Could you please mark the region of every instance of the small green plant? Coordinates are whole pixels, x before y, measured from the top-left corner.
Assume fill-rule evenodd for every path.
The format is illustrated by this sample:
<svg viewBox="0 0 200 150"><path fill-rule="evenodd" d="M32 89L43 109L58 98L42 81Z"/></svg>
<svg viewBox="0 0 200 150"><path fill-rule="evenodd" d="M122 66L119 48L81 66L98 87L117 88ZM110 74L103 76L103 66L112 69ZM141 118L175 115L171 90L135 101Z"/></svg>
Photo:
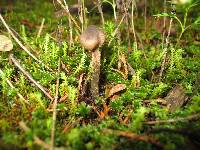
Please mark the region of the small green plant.
<svg viewBox="0 0 200 150"><path fill-rule="evenodd" d="M84 26L86 22L99 26L98 14L94 13L98 6L90 11L91 2L83 0L79 0L80 8L73 4L78 1L55 0L69 8L71 15L67 14L61 19L54 18L53 12L63 7L45 0L31 1L29 5L26 0L16 1L15 10L2 15L8 25L21 35L20 41L42 62L42 65L25 53L13 38L12 41L14 46L13 55L34 79L43 86L44 90L49 93L52 98L46 97L14 64L9 62L8 57L11 53L0 52L0 149L4 149L4 146L10 146L6 149L62 149L79 150L106 149L146 149L151 150L157 148L157 143L167 149L178 149L187 147L187 143L196 143L192 147L198 142L198 132L192 132L200 129L199 113L200 109L200 100L199 77L200 63L199 28L195 28L200 24L200 12L194 9L199 4L195 3L181 6L184 11L184 17L178 14L158 14L157 17L170 17L173 21L177 21L180 28L180 33L177 39L177 46L173 45L173 35L168 36L164 51L161 47L159 34L153 34L157 31L152 31L150 24L154 21L149 12L163 11L163 1L131 1L130 7L119 0L98 0L109 13L104 12L105 23L102 27L106 36L105 44L101 49L101 70L99 88L100 97L92 101L89 82L92 72L88 51L84 51L79 42L80 32L77 25ZM170 92L178 84L182 85L189 102L173 112L169 112L168 104L166 98ZM166 59L162 77L162 81L157 82L162 65L162 59L166 51ZM187 44L180 45L182 35L191 28L191 36L185 39ZM72 12L74 7L80 13L89 13L86 18L81 18L80 14ZM37 37L42 20L45 20L40 36ZM61 29L62 38L57 38L57 28ZM127 87L121 91L117 84L122 84ZM7 35L6 30L1 25L0 32ZM26 23L34 24L31 30ZM52 143L52 131L55 131L54 140ZM130 39L128 39L125 31L130 33ZM121 32L120 41L116 32ZM148 10L143 14L143 6ZM188 130L190 135L196 135L191 137L186 135ZM127 11L128 15L124 15L122 11ZM147 25L145 33L143 23ZM130 40L133 44L128 45L128 40ZM184 136L179 133L183 130ZM142 16L145 16L145 22ZM113 94L108 97L109 93ZM54 118L52 114L56 114Z"/></svg>
<svg viewBox="0 0 200 150"><path fill-rule="evenodd" d="M191 4L184 9L184 17L182 22L181 19L176 16L178 15L174 14L165 13L154 15L156 17L170 17L176 20L179 24L181 28L181 31L178 37L176 45L179 45L180 40L183 35L184 32L185 34L185 31L192 27L200 24L200 16L195 19L195 21L194 21L188 25L187 26L188 14L190 10L190 9L200 4L197 3L193 3Z"/></svg>

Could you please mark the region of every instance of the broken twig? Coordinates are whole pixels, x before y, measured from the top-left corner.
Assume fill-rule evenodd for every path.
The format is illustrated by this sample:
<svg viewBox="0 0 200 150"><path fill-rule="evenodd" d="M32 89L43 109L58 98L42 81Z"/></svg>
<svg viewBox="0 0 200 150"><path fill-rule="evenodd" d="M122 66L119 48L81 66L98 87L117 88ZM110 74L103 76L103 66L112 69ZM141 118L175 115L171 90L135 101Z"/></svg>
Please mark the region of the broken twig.
<svg viewBox="0 0 200 150"><path fill-rule="evenodd" d="M173 119L165 120L161 120L149 121L145 122L145 124L150 125L160 124L171 123L183 122L188 121L196 120L200 118L200 112L186 117L181 117Z"/></svg>
<svg viewBox="0 0 200 150"><path fill-rule="evenodd" d="M33 78L20 64L14 57L12 53L9 57L9 58L20 71L22 71L23 74L33 83L48 97L52 102L54 100L52 96L47 92L43 86L33 79Z"/></svg>

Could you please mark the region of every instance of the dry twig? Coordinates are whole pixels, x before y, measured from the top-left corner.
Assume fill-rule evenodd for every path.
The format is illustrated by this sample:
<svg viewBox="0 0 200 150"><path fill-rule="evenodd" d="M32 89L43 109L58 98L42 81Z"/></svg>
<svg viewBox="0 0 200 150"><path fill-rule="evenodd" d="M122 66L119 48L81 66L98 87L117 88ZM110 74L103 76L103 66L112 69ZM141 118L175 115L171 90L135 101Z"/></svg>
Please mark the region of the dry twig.
<svg viewBox="0 0 200 150"><path fill-rule="evenodd" d="M149 121L145 122L145 124L150 125L160 124L171 123L183 122L187 121L198 120L200 117L200 112L192 115L190 115L186 117L181 117L173 119L165 120L161 120Z"/></svg>
<svg viewBox="0 0 200 150"><path fill-rule="evenodd" d="M35 56L21 43L13 33L10 29L6 22L5 21L1 14L0 15L0 19L10 34L14 39L26 53L30 55L28 56L30 56L39 63L43 63L37 58L35 57L37 56Z"/></svg>
<svg viewBox="0 0 200 150"><path fill-rule="evenodd" d="M57 0L57 1L66 12L68 16L72 21L75 25L79 31L80 33L81 29L76 21L70 13L68 7L68 5L64 6L60 0Z"/></svg>
<svg viewBox="0 0 200 150"><path fill-rule="evenodd" d="M29 104L28 100L25 99L21 94L17 92L18 97L23 100L25 100L23 101L27 104ZM16 89L8 78L6 78L7 85L8 84L11 88L12 89ZM3 72L0 68L0 74L3 74Z"/></svg>
<svg viewBox="0 0 200 150"><path fill-rule="evenodd" d="M57 107L58 98L59 90L59 82L60 68L60 59L59 57L58 66L57 78L56 85L56 93L53 106L53 115L52 120L53 120L52 124L51 135L51 150L54 150L55 133L56 124L56 120L57 110L56 111Z"/></svg>
<svg viewBox="0 0 200 150"><path fill-rule="evenodd" d="M38 87L49 99L53 101L53 97L47 92L43 86L33 79L33 78L21 65L14 57L12 53L9 57L9 58L17 68L21 71L22 71L22 72L30 81L36 85L36 87Z"/></svg>
<svg viewBox="0 0 200 150"><path fill-rule="evenodd" d="M102 9L102 1L100 0L97 1L98 10L101 16L102 25L104 26L105 23Z"/></svg>
<svg viewBox="0 0 200 150"><path fill-rule="evenodd" d="M22 43L15 35L16 33L18 37L19 35L19 34L10 27L8 26L1 14L0 15L0 20L1 20L3 24L6 28L9 33L21 48L30 56L36 61L40 64L44 65L48 70L52 71L53 70L46 65L34 55L25 47ZM14 33L12 32L14 31Z"/></svg>
<svg viewBox="0 0 200 150"><path fill-rule="evenodd" d="M162 76L165 68L167 56L167 51L169 44L169 38L172 25L173 18L171 18L170 21L170 23L167 38L166 36L166 41L165 48L162 50L164 51L163 56L163 60L161 66L161 68L159 76L159 83L162 79Z"/></svg>
<svg viewBox="0 0 200 150"><path fill-rule="evenodd" d="M37 34L37 38L40 37L41 34L44 26L45 18L43 18L39 29Z"/></svg>
<svg viewBox="0 0 200 150"><path fill-rule="evenodd" d="M146 142L149 143L153 144L161 148L163 147L158 140L151 136L145 135L141 135L134 133L126 131L115 130L109 129L105 129L102 131L106 133L110 132L119 136L125 137L133 140Z"/></svg>

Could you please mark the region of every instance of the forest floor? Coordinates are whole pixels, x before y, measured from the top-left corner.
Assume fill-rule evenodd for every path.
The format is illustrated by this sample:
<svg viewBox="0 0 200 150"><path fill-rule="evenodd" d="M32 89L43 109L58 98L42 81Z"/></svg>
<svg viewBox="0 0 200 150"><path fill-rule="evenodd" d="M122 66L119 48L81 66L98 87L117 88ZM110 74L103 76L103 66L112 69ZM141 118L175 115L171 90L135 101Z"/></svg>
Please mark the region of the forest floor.
<svg viewBox="0 0 200 150"><path fill-rule="evenodd" d="M0 149L6 150L31 149L85 149L89 150L96 149L102 150L107 149L125 150L134 149L151 149L190 149L194 150L200 148L200 40L200 12L198 3L176 6L167 4L163 6L163 2L151 1L146 4L142 2L125 4L119 9L115 9L115 4L105 0L103 4L104 23L99 12L97 3L85 3L79 13L77 7L73 2L68 3L70 14L61 7L67 8L64 3L58 4L59 0L52 2L45 0L29 2L25 1L10 1L0 2L0 34L8 37L12 42L13 47L11 51L5 51L9 44L2 38L0 42ZM80 43L80 34L91 24L95 25L97 29L105 34L105 41L103 45L98 44L100 52L100 58L92 51L85 50ZM96 33L88 37L93 38Z"/></svg>

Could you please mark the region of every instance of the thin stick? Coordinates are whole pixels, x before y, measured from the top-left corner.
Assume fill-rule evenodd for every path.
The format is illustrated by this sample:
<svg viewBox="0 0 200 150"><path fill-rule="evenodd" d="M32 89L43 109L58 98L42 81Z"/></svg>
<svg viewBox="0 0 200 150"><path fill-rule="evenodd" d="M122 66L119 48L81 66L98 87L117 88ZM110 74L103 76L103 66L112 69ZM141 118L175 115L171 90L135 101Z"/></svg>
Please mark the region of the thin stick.
<svg viewBox="0 0 200 150"><path fill-rule="evenodd" d="M102 130L106 133L111 132L114 134L118 134L116 135L121 136L131 139L138 141L141 141L153 144L159 147L163 147L162 146L158 140L153 137L146 135L141 135L127 131L116 130L108 129L107 129Z"/></svg>
<svg viewBox="0 0 200 150"><path fill-rule="evenodd" d="M35 81L31 75L26 71L14 57L12 53L9 57L9 58L20 71L22 71L22 72L30 81L36 85L36 87L38 87L49 99L53 101L53 97L45 90L45 88L36 81Z"/></svg>
<svg viewBox="0 0 200 150"><path fill-rule="evenodd" d="M125 18L125 23L126 27L127 37L126 36L127 39L125 40L128 40L128 54L132 53L131 52L131 47L130 36L130 32L129 27L130 29L129 24L129 17L128 8L131 3L131 1L127 1L129 2L124 2L123 7Z"/></svg>
<svg viewBox="0 0 200 150"><path fill-rule="evenodd" d="M134 40L134 41L136 44L136 51L137 49L137 41L135 29L134 20L134 11L135 1L132 1L131 7L132 5L131 12L131 24L133 32ZM135 49L134 48L134 50L135 50Z"/></svg>
<svg viewBox="0 0 200 150"><path fill-rule="evenodd" d="M102 1L100 0L97 1L98 10L101 16L102 25L104 26L105 23L102 9Z"/></svg>
<svg viewBox="0 0 200 150"><path fill-rule="evenodd" d="M42 31L44 26L45 18L43 18L38 32L37 37L37 38L40 37Z"/></svg>
<svg viewBox="0 0 200 150"><path fill-rule="evenodd" d="M56 91L54 99L53 108L52 122L51 137L51 150L54 150L55 138L56 123L57 111L57 105L59 94L59 82L60 76L61 64L61 60L59 56L58 63L57 76L56 87ZM57 33L58 43L59 51L61 48L62 44L62 40L60 28L60 25L58 25L58 29Z"/></svg>
<svg viewBox="0 0 200 150"><path fill-rule="evenodd" d="M17 38L10 29L6 22L5 21L1 14L0 15L0 19L8 31L14 39L26 53L30 55L28 56L30 56L39 63L41 64L42 62L28 50Z"/></svg>
<svg viewBox="0 0 200 150"><path fill-rule="evenodd" d="M17 91L16 89L8 78L6 78L6 81L9 86L13 89ZM29 104L29 103L21 94L17 92L17 95L20 99L25 100L23 101L27 104ZM4 74L2 70L0 68L0 74Z"/></svg>
<svg viewBox="0 0 200 150"><path fill-rule="evenodd" d="M145 0L144 4L145 2L144 15L144 27L146 33L147 27L147 0Z"/></svg>
<svg viewBox="0 0 200 150"><path fill-rule="evenodd" d="M70 49L73 42L73 31L72 22L72 18L70 17L68 17L69 28L70 36L69 43L69 47ZM64 2L66 10L68 10L68 16L71 15L69 11L68 6L65 0L64 1Z"/></svg>
<svg viewBox="0 0 200 150"><path fill-rule="evenodd" d="M115 37L115 36L118 32L119 28L123 21L125 17L125 14L124 14L119 23L115 30L112 34L112 37L114 37ZM111 39L108 44L108 47L110 45L113 39L113 38L111 38Z"/></svg>
<svg viewBox="0 0 200 150"><path fill-rule="evenodd" d="M83 10L84 8L83 7L82 0L78 0L78 7L79 5L78 10L78 14L80 15L78 15L81 25L81 31L83 32L84 27L84 23Z"/></svg>
<svg viewBox="0 0 200 150"><path fill-rule="evenodd" d="M79 31L80 33L81 31L81 29L76 21L71 15L69 12L68 5L67 7L63 5L61 1L59 0L57 0L57 1L66 12L68 16L73 22Z"/></svg>
<svg viewBox="0 0 200 150"><path fill-rule="evenodd" d="M82 27L86 28L88 21L86 15L87 11L86 13L86 9L87 9L85 5L85 0L81 0L82 2L82 6L81 4L82 9L83 19L83 24L84 26Z"/></svg>
<svg viewBox="0 0 200 150"><path fill-rule="evenodd" d="M166 41L165 48L162 50L164 51L163 60L161 66L161 68L159 76L159 83L161 81L164 69L165 69L166 60L167 56L167 51L169 44L169 38L172 24L173 18L171 18L170 21L170 23L167 38L166 36Z"/></svg>
<svg viewBox="0 0 200 150"><path fill-rule="evenodd" d="M164 16L163 25L164 31L163 29L162 40L162 50L164 47L164 41L166 30L165 31L166 25L166 16ZM166 13L166 0L164 0L164 13Z"/></svg>
<svg viewBox="0 0 200 150"><path fill-rule="evenodd" d="M14 29L10 27L10 28L15 35L22 41L26 44L26 46L32 50L32 51L36 51L29 45L30 44L25 41L24 40L19 34L20 33L17 33ZM54 72L49 66L45 64L40 61L39 64L40 62L43 66L44 65L45 68L50 71L54 73Z"/></svg>
<svg viewBox="0 0 200 150"><path fill-rule="evenodd" d="M36 136L34 134L33 138L35 143L40 146L47 150L50 150L50 145L46 143L42 140ZM21 121L20 120L19 125L25 132L29 132L30 131L30 127L29 129L23 121Z"/></svg>
<svg viewBox="0 0 200 150"><path fill-rule="evenodd" d="M57 78L56 85L56 94L54 99L53 110L53 115L52 120L53 120L52 124L51 137L51 150L54 150L55 136L56 121L57 110L55 109L57 109L57 105L59 90L59 80L60 76L59 78L60 72L60 66L61 62L59 57L58 66Z"/></svg>
<svg viewBox="0 0 200 150"><path fill-rule="evenodd" d="M183 122L187 121L198 120L200 117L200 113L195 113L197 114L190 115L186 117L181 117L173 119L166 120L162 120L150 121L145 122L145 124L150 125L160 124L171 123Z"/></svg>

